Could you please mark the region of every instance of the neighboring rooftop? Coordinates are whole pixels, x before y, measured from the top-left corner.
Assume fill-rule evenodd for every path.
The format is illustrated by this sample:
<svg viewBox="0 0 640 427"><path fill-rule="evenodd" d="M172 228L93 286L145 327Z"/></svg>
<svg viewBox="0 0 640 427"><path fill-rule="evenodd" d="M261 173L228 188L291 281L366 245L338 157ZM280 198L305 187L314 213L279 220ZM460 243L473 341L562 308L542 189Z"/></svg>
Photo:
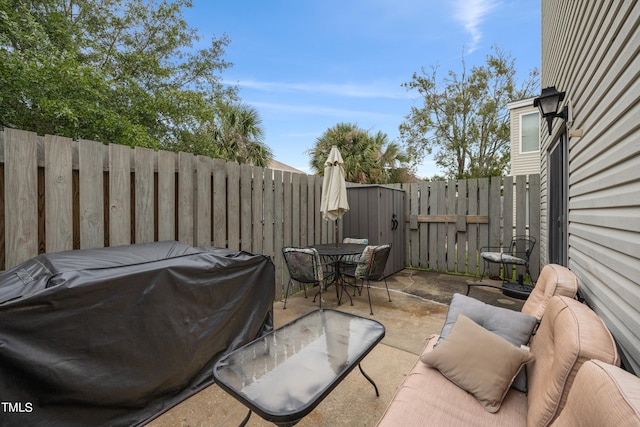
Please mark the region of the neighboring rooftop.
<svg viewBox="0 0 640 427"><path fill-rule="evenodd" d="M302 171L285 164L273 159L269 161L268 168L274 170L278 170L296 173L300 173L302 174L306 173Z"/></svg>

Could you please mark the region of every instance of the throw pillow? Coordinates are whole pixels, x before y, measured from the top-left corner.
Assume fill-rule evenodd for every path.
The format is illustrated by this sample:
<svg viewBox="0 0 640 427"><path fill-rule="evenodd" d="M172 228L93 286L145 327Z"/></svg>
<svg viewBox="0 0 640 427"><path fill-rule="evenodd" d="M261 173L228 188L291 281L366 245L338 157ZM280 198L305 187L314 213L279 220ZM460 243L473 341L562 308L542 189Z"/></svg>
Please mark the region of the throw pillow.
<svg viewBox="0 0 640 427"><path fill-rule="evenodd" d="M368 276L369 265L374 251L376 247L375 245L369 245L365 247L365 248L361 256L358 264L355 270L355 276L359 278Z"/></svg>
<svg viewBox="0 0 640 427"><path fill-rule="evenodd" d="M515 346L496 334L483 328L461 313L451 329L447 338L431 351L422 355L419 359L424 363L439 370L442 374L455 384L473 395L487 411L493 413L497 412L513 380L524 364L533 360L533 354L526 350Z"/></svg>
<svg viewBox="0 0 640 427"><path fill-rule="evenodd" d="M517 347L528 344L532 333L538 320L533 316L503 308L486 304L476 299L457 293L453 297L448 311L445 323L440 334L439 344L449 333L459 314L464 314L476 323L486 329L497 334ZM526 372L523 368L511 387L523 392L527 393L527 381Z"/></svg>

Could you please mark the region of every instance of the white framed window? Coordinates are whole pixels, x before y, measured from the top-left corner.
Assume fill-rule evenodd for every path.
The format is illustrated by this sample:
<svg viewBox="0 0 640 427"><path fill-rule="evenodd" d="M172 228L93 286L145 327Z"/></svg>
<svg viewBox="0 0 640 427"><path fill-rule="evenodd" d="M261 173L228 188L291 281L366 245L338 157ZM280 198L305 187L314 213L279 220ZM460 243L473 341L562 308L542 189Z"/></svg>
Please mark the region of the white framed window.
<svg viewBox="0 0 640 427"><path fill-rule="evenodd" d="M540 139L539 134L540 127L539 114L537 111L532 113L522 114L520 117L520 153L538 152L539 150Z"/></svg>

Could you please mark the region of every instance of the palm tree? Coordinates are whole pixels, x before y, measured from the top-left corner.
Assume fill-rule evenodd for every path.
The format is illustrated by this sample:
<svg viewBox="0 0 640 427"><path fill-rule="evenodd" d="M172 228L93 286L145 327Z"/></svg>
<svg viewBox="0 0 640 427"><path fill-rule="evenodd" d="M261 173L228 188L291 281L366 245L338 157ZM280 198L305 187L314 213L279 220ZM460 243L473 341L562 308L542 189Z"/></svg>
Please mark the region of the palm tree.
<svg viewBox="0 0 640 427"><path fill-rule="evenodd" d="M322 175L324 171L324 163L333 144L340 149L344 162L345 177L347 181L361 183L387 183L394 182L394 178L400 176L397 171L409 171L407 164L408 158L401 150L397 143L388 143L388 136L384 133L379 131L374 136L370 136L367 131L358 128L356 124L340 123L326 131L316 140L316 145L307 152L311 157L310 165L314 172Z"/></svg>
<svg viewBox="0 0 640 427"><path fill-rule="evenodd" d="M191 134L185 135L178 147L179 150L190 152L197 155L205 155L215 158L263 167L268 166L269 161L274 157L270 148L264 144L264 131L262 127L262 122L257 109L247 104L242 103L238 104L219 102L216 107L212 121Z"/></svg>
<svg viewBox="0 0 640 427"><path fill-rule="evenodd" d="M377 147L376 155L376 169L374 170L377 184L378 183L407 182L402 179L410 173L410 167L408 166L410 159L408 155L402 151L400 145L394 142L388 142L388 135L379 131L372 137L374 146Z"/></svg>
<svg viewBox="0 0 640 427"><path fill-rule="evenodd" d="M247 163L262 167L266 167L273 155L269 147L264 144L264 132L262 128L262 121L256 108L246 104L237 104L219 103L218 110L217 125L214 131L216 157L240 163Z"/></svg>

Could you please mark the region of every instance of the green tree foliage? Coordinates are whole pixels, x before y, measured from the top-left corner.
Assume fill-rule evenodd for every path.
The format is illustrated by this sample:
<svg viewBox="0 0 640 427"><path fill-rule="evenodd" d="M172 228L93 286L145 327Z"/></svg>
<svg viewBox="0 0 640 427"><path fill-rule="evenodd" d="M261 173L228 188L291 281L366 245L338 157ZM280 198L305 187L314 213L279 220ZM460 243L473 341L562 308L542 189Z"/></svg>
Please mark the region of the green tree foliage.
<svg viewBox="0 0 640 427"><path fill-rule="evenodd" d="M231 65L223 60L224 49L229 43L228 37L213 38L209 47L195 51L192 44L201 38L183 19L182 10L192 5L189 0L161 1L129 0L0 0L0 125L51 134L96 140L101 142L162 148L176 144L181 137L214 116L216 101L236 99L236 88L222 86L220 73Z"/></svg>
<svg viewBox="0 0 640 427"><path fill-rule="evenodd" d="M177 150L191 152L195 154L204 155L225 160L251 164L262 167L268 167L268 162L273 156L269 147L264 144L264 132L258 111L253 107L246 104L237 104L218 102L216 106L216 111L212 120L204 124L196 132L186 132L178 145Z"/></svg>
<svg viewBox="0 0 640 427"><path fill-rule="evenodd" d="M433 154L434 160L445 172L449 178L459 178L498 176L505 174L510 160L510 124L507 103L532 96L538 85L536 69L532 70L520 88L516 88L515 60L495 46L494 51L486 57L486 65L472 67L468 74L463 57L461 74L449 71L441 86L437 80L437 67L432 67L429 73L423 68L421 74L413 73L412 81L403 85L409 90L417 90L423 103L419 106L414 106L400 127L401 140L406 144L408 153L415 159L421 159L425 154Z"/></svg>
<svg viewBox="0 0 640 427"><path fill-rule="evenodd" d="M344 168L347 181L361 183L378 183L405 182L407 176L411 173L407 163L409 159L398 144L388 141L388 136L381 132L371 135L366 131L359 128L354 124L340 123L326 131L317 139L314 147L307 152L311 157L310 165L313 171L323 176L325 163L332 146L337 146L341 153L344 163Z"/></svg>

